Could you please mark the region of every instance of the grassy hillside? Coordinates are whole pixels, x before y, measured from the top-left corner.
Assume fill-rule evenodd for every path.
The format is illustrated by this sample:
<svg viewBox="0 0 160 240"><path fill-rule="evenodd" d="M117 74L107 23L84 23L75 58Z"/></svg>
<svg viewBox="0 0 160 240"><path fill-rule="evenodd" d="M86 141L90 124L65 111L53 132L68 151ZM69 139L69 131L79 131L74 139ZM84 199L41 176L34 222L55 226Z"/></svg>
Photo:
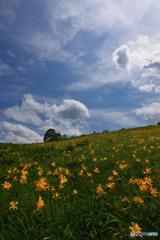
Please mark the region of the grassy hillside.
<svg viewBox="0 0 160 240"><path fill-rule="evenodd" d="M103 134L98 134L61 141L53 143L46 143L26 145L0 144L0 221L1 225L0 234L0 239L10 240L31 240L56 240L123 239L129 239L129 233L138 231L147 232L160 232L160 126L152 126L143 128L128 130L123 130L115 132Z"/></svg>

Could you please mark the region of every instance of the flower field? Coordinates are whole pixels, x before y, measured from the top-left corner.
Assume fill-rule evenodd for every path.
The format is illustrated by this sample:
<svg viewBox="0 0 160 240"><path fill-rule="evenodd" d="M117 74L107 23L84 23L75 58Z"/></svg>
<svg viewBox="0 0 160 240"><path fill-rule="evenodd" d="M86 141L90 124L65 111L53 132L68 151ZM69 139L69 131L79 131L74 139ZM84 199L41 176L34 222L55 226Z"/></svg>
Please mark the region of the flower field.
<svg viewBox="0 0 160 240"><path fill-rule="evenodd" d="M136 233L143 232L158 232L160 235L160 126L152 126L148 127L113 132L102 134L95 134L87 136L50 143L33 144L27 145L0 144L0 204L1 208L0 213L0 240L56 240L125 239L130 239L130 232Z"/></svg>

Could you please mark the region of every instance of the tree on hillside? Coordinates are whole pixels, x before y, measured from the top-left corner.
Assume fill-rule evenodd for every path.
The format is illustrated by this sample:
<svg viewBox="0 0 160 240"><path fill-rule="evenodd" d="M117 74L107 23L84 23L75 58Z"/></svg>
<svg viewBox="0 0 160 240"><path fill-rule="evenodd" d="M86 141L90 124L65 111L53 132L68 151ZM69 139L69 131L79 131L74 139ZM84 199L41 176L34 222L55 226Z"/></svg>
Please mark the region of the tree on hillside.
<svg viewBox="0 0 160 240"><path fill-rule="evenodd" d="M108 133L110 131L106 130L103 130L102 133Z"/></svg>
<svg viewBox="0 0 160 240"><path fill-rule="evenodd" d="M44 137L44 142L54 141L62 138L61 134L55 131L55 129L48 129L45 134Z"/></svg>

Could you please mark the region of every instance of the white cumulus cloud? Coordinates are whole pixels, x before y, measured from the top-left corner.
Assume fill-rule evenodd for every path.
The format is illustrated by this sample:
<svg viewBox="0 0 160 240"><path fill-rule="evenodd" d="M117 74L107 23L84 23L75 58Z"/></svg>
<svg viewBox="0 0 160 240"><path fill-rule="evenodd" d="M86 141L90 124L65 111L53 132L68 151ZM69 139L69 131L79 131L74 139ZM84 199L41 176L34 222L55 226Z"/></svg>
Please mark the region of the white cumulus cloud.
<svg viewBox="0 0 160 240"><path fill-rule="evenodd" d="M131 77L131 82L133 86L144 92L159 92L155 89L159 89L160 83L160 37L139 36L137 40L133 41L129 41L123 45L122 45L116 49L113 53L113 60L116 66L130 71Z"/></svg>
<svg viewBox="0 0 160 240"><path fill-rule="evenodd" d="M156 102L152 103L148 105L142 106L144 107L138 108L136 109L135 112L137 115L137 116L141 116L142 117L146 120L153 122L151 123L156 123L160 121L160 102Z"/></svg>
<svg viewBox="0 0 160 240"><path fill-rule="evenodd" d="M128 127L133 127L138 126L142 123L138 121L137 120L133 114L129 111L120 110L112 109L94 109L91 111L91 115L94 120L98 122L102 123L102 122L106 124L106 129L108 125L111 126L117 127L115 128Z"/></svg>
<svg viewBox="0 0 160 240"><path fill-rule="evenodd" d="M25 143L40 142L42 141L42 137L39 134L32 130L28 128L27 127L20 124L10 123L12 122L9 122L5 121L1 123L0 136L3 142L21 143Z"/></svg>
<svg viewBox="0 0 160 240"><path fill-rule="evenodd" d="M3 113L6 118L15 122L22 123L26 125L33 125L41 134L49 128L54 128L63 134L72 135L80 135L85 129L86 123L87 118L89 118L90 114L89 110L84 104L79 101L72 99L65 99L61 102L57 103L50 103L46 101L38 101L30 94L25 94L21 105L14 106L9 108L5 109ZM21 125L16 125L19 126Z"/></svg>

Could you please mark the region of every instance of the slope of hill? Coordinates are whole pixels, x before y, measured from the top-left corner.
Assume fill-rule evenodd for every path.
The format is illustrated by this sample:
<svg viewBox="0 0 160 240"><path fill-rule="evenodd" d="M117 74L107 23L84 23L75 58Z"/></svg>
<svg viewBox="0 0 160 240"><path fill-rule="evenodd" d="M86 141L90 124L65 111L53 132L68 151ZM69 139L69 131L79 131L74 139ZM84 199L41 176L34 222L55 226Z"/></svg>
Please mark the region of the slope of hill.
<svg viewBox="0 0 160 240"><path fill-rule="evenodd" d="M143 232L160 232L160 177L160 126L152 126L148 127L98 134L56 142L25 145L4 144L0 144L0 207L1 205L0 218L1 225L0 234L0 239L22 240L44 240L51 239L55 240L110 239L129 239L130 232L134 233Z"/></svg>

